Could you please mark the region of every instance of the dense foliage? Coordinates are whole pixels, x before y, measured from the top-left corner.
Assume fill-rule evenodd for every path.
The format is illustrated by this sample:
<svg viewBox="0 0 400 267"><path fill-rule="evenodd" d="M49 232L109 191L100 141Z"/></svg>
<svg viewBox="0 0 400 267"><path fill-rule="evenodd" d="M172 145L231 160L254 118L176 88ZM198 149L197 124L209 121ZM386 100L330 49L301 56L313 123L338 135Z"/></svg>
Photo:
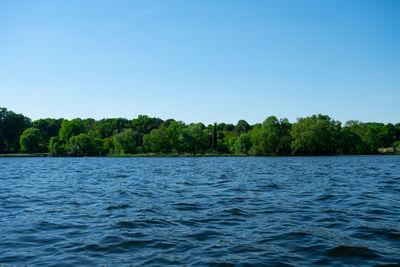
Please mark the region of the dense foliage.
<svg viewBox="0 0 400 267"><path fill-rule="evenodd" d="M21 114L17 114L4 108L0 108L0 153L37 152L48 153L52 156L85 155L108 155L157 154L185 155L198 154L235 154L259 156L264 155L272 156L281 155L313 155L370 154L377 153L380 148L391 147L395 150L400 144L400 124L364 123L357 121L348 121L343 127L340 122L332 119L326 115L314 115L310 117L300 118L295 123L291 123L286 119L279 119L274 116L267 117L262 123L251 125L240 119L236 125L221 123L207 126L201 123L186 124L182 122L171 119L164 121L158 118L153 118L143 115L131 120L122 118L97 120L91 119L75 119L71 120L57 119L40 119L33 122Z"/></svg>

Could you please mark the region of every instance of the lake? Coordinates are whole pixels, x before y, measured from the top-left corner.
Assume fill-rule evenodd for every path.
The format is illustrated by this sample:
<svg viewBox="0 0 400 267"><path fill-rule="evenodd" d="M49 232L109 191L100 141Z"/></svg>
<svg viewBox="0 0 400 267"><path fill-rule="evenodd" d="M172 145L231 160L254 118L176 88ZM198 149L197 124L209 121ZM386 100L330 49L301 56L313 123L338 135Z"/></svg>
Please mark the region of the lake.
<svg viewBox="0 0 400 267"><path fill-rule="evenodd" d="M226 266L236 265L273 266L337 265L376 266L400 263L400 156L355 156L351 157L270 157L172 158L0 158L0 264L15 266L25 265L34 266L85 265L89 266L142 265L163 266L167 265Z"/></svg>

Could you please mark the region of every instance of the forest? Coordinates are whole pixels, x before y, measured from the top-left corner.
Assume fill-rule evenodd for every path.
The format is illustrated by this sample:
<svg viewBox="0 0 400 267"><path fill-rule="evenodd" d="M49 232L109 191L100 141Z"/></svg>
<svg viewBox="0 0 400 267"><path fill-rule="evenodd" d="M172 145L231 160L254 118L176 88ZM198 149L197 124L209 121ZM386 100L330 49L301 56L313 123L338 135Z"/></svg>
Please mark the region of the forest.
<svg viewBox="0 0 400 267"><path fill-rule="evenodd" d="M47 118L33 121L28 117L0 107L0 154L31 153L47 153L51 156L99 156L160 155L175 156L208 155L279 156L312 155L346 155L377 154L384 148L389 148L396 153L400 147L400 123L388 124L372 122L365 123L355 120L347 121L344 125L326 115L315 115L297 119L295 123L290 123L287 118L279 119L274 116L267 117L263 122L251 125L244 120L239 120L236 125L222 123L206 125L199 123L192 123L188 124L172 119L164 120L143 115L133 119L113 118L98 120L77 118L72 120Z"/></svg>

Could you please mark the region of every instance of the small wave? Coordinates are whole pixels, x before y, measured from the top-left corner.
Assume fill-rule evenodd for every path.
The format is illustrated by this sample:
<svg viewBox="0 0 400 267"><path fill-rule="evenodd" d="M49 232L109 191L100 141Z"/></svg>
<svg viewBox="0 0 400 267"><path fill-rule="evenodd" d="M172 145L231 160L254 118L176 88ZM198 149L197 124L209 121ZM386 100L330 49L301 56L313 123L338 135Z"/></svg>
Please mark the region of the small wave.
<svg viewBox="0 0 400 267"><path fill-rule="evenodd" d="M371 259L380 257L375 251L367 248L362 247L348 246L343 245L335 247L327 252L327 255L331 257L345 257L356 258L354 257L362 258L366 258Z"/></svg>
<svg viewBox="0 0 400 267"><path fill-rule="evenodd" d="M175 206L175 209L183 211L192 211L197 210L199 209L199 205L195 203L180 202L178 203L174 203L173 206Z"/></svg>
<svg viewBox="0 0 400 267"><path fill-rule="evenodd" d="M266 186L267 188L274 189L281 189L281 186L278 185L274 183L270 183L270 184Z"/></svg>
<svg viewBox="0 0 400 267"><path fill-rule="evenodd" d="M205 231L196 232L196 233L188 235L188 237L194 239L198 241L204 241L212 238L221 234L217 232L209 230L205 230Z"/></svg>
<svg viewBox="0 0 400 267"><path fill-rule="evenodd" d="M106 177L111 178L125 178L130 177L128 175L124 174L110 174Z"/></svg>
<svg viewBox="0 0 400 267"><path fill-rule="evenodd" d="M84 228L86 227L83 225L74 224L66 223L55 223L44 221L43 221L36 224L35 229L36 230L48 231L55 230L75 229L79 229Z"/></svg>
<svg viewBox="0 0 400 267"><path fill-rule="evenodd" d="M276 235L274 238L276 240L293 240L298 241L303 240L311 236L309 233L302 231L291 231L289 232L288 232Z"/></svg>
<svg viewBox="0 0 400 267"><path fill-rule="evenodd" d="M322 194L324 195L320 195L317 199L319 201L328 200L334 198L335 198L335 196L330 194Z"/></svg>
<svg viewBox="0 0 400 267"><path fill-rule="evenodd" d="M251 216L251 214L250 214L245 211L238 208L234 208L230 209L226 209L221 212L236 216Z"/></svg>
<svg viewBox="0 0 400 267"><path fill-rule="evenodd" d="M77 252L83 252L87 251L94 252L103 252L108 253L106 252L120 253L135 248L142 248L147 246L153 243L155 241L148 239L138 239L134 240L124 240L124 241L113 244L105 245L100 245L96 243L93 243L76 248L72 251Z"/></svg>
<svg viewBox="0 0 400 267"><path fill-rule="evenodd" d="M165 257L151 257L153 258L149 259L142 264L144 265L159 266L176 265L180 265L181 263L180 261L172 259L172 260L169 259Z"/></svg>
<svg viewBox="0 0 400 267"><path fill-rule="evenodd" d="M161 226L165 226L174 225L173 223L165 220L151 219L143 219L145 220L126 221L119 221L117 224L118 227L123 228L130 228L128 229L141 228L155 226L159 227Z"/></svg>
<svg viewBox="0 0 400 267"><path fill-rule="evenodd" d="M379 237L383 238L384 240L399 241L400 241L400 233L398 230L390 228L376 228L364 226L360 226L353 230L357 231L352 235L352 237L363 238L367 238L367 239Z"/></svg>
<svg viewBox="0 0 400 267"><path fill-rule="evenodd" d="M120 204L122 205L113 206L109 206L105 209L108 210L110 210L123 209L131 207L127 204Z"/></svg>
<svg viewBox="0 0 400 267"><path fill-rule="evenodd" d="M131 221L121 221L117 223L118 226L124 228L134 228L138 225L135 222Z"/></svg>

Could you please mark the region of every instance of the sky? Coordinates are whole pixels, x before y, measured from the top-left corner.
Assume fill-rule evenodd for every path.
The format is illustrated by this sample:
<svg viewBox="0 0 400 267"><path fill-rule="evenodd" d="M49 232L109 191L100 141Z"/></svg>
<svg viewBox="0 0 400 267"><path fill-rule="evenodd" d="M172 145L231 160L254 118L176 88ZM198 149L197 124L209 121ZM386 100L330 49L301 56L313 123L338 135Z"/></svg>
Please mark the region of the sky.
<svg viewBox="0 0 400 267"><path fill-rule="evenodd" d="M167 119L171 118L186 122L221 123L235 123L242 118L251 124L261 122L271 114L294 122L298 118L322 113L340 121L354 120L400 123L400 1L378 0L374 1L326 0L292 0L260 1L235 0L202 1L188 0L105 1L95 0L44 1L0 0L0 106L25 115L34 120L41 118L92 118L96 119L120 117L132 119L141 114Z"/></svg>

